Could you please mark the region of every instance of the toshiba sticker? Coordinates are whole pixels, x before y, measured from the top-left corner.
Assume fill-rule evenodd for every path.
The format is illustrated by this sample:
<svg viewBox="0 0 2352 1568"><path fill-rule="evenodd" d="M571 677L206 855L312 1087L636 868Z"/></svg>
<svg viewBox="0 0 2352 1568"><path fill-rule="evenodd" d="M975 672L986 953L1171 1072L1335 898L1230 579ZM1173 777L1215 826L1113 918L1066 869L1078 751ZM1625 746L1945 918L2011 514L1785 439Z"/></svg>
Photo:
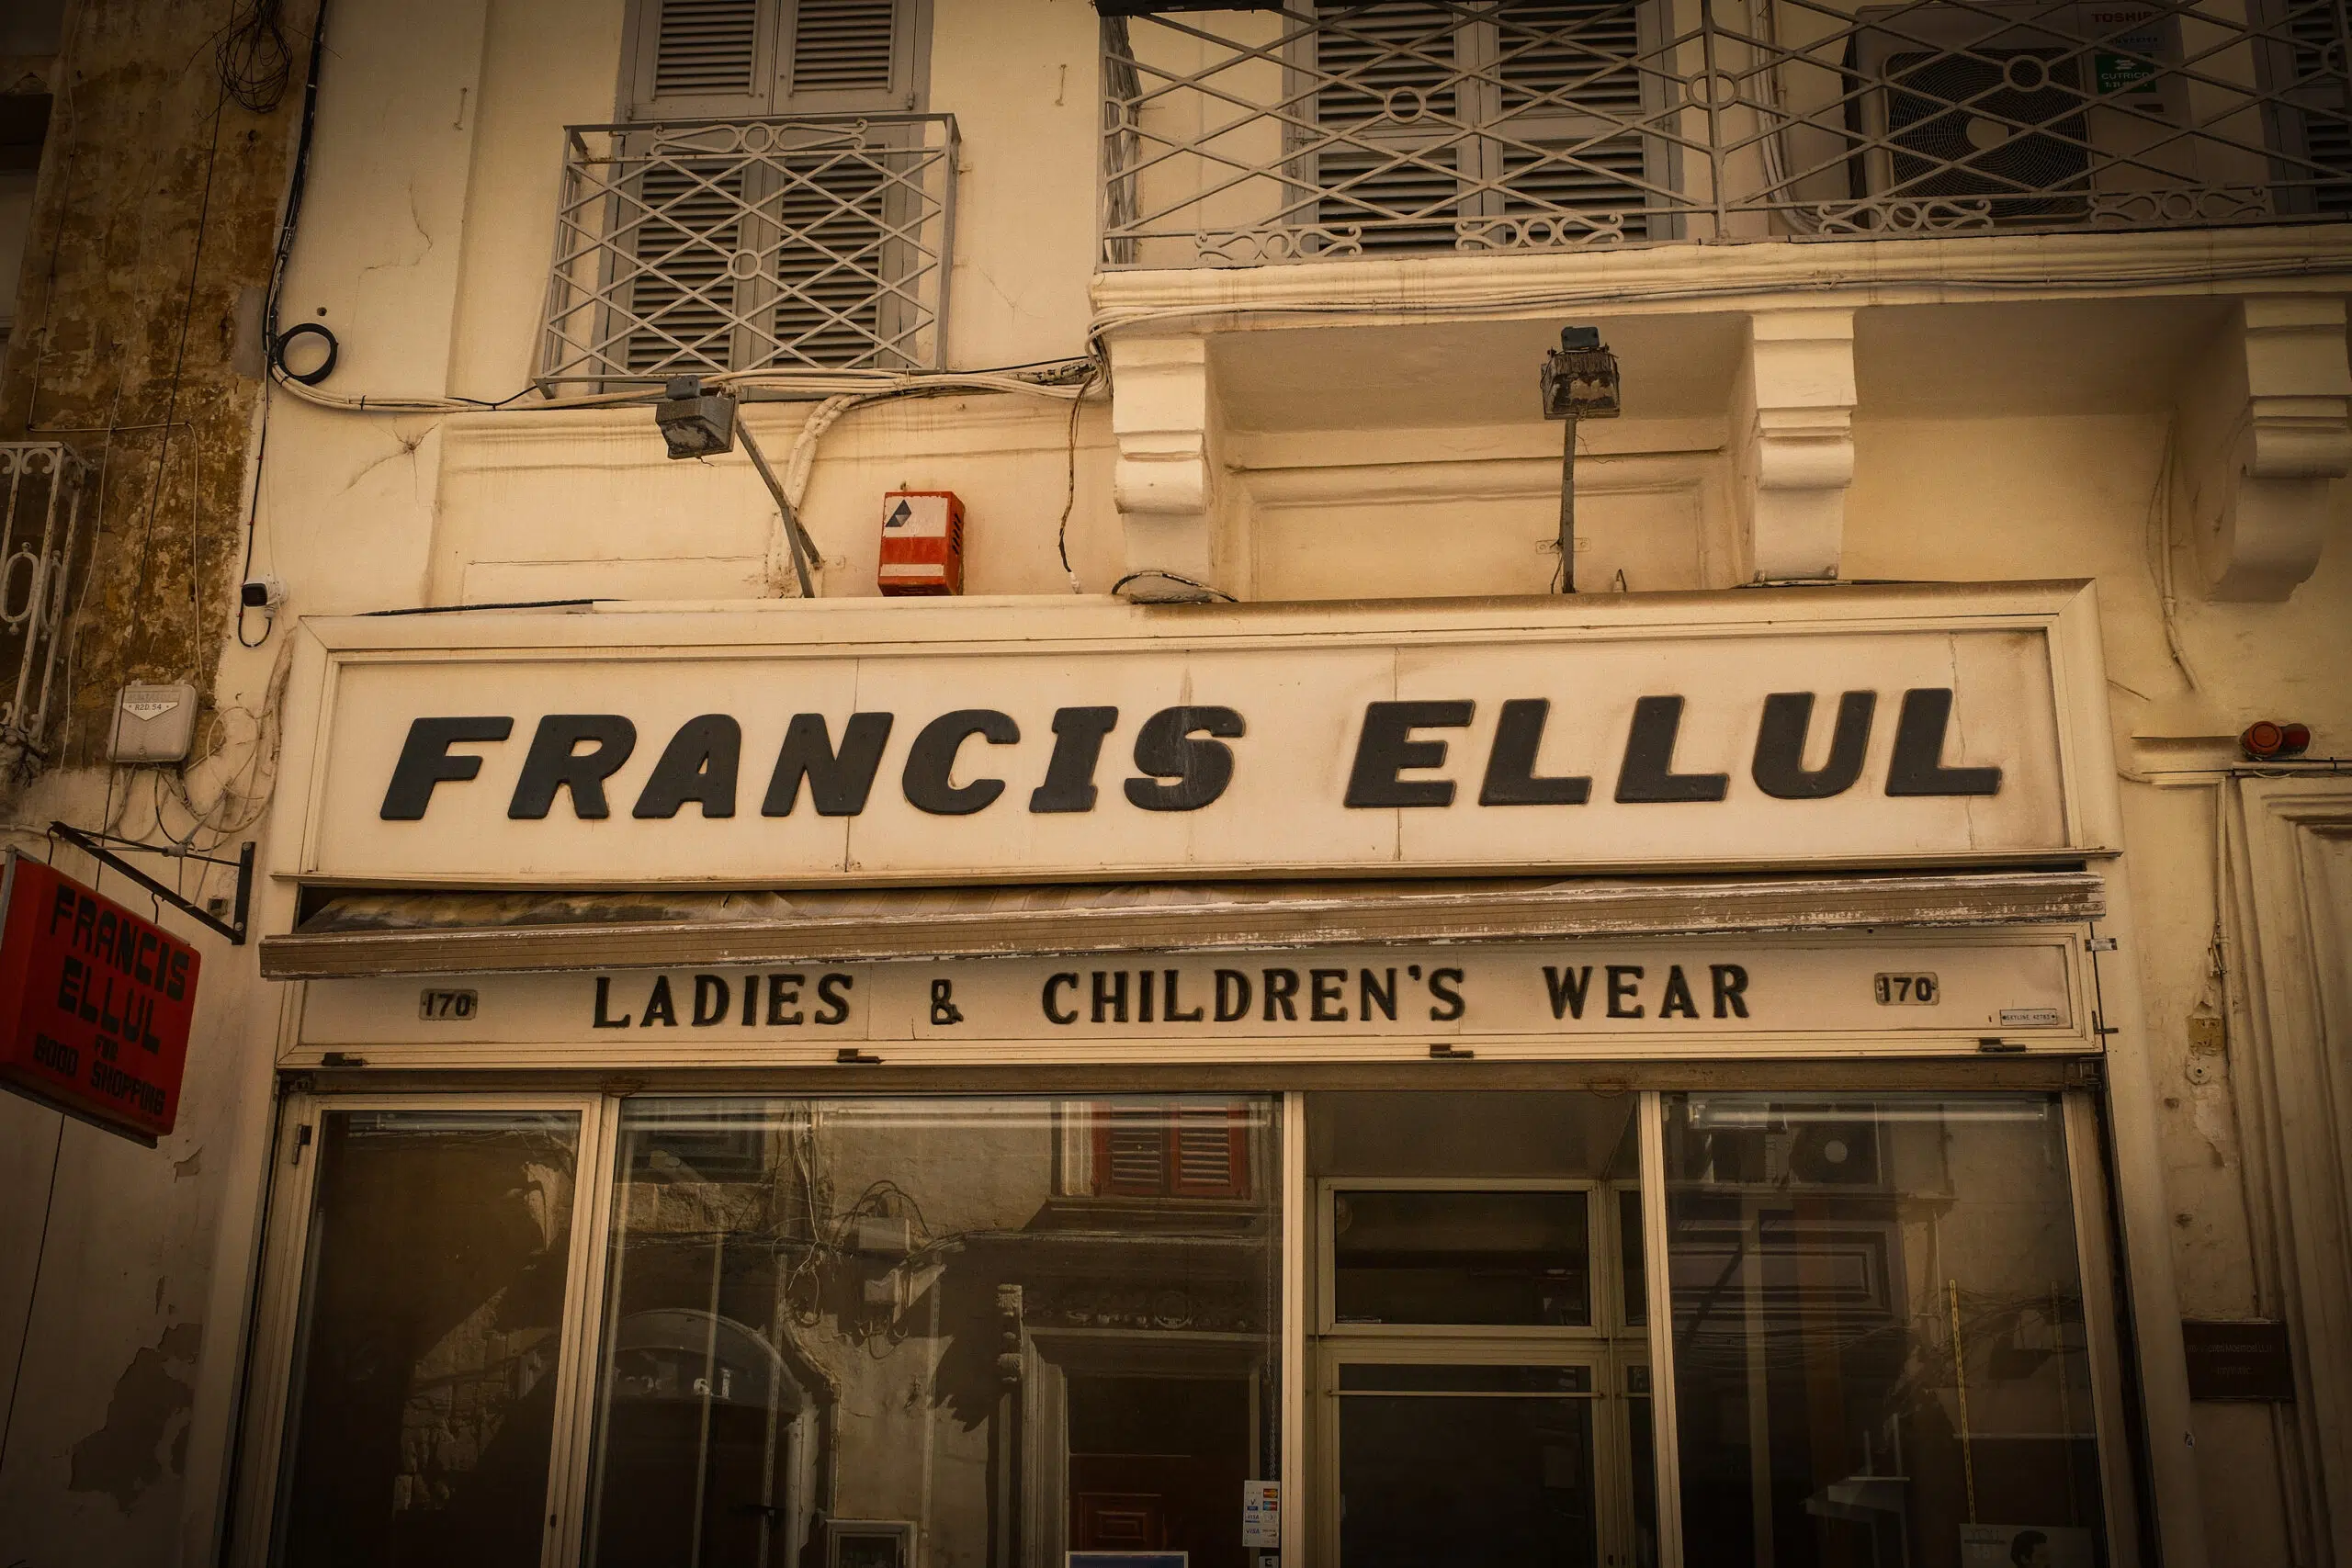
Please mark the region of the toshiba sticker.
<svg viewBox="0 0 2352 1568"><path fill-rule="evenodd" d="M8 852L0 894L0 1081L26 1095L151 1145L175 1125L201 962L195 949L155 924L41 863Z"/></svg>

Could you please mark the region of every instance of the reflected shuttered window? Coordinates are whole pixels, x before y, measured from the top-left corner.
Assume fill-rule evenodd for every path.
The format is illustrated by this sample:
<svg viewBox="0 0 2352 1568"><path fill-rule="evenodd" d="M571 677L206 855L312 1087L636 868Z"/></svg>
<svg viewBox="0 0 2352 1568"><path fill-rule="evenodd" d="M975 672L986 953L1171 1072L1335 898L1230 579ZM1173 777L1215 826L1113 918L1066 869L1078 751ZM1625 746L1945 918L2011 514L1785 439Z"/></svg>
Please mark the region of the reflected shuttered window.
<svg viewBox="0 0 2352 1568"><path fill-rule="evenodd" d="M1277 1100L1169 1097L1103 1103L1005 1098L806 1100L631 1099L622 1115L600 1366L585 1561L603 1568L763 1568L770 1564L911 1568L916 1562L1061 1562L1066 1551L1185 1551L1194 1568L1245 1568L1238 1505L1245 1481L1278 1477L1281 1223L1277 1205L1250 1187L1250 1170L1279 1168Z"/></svg>

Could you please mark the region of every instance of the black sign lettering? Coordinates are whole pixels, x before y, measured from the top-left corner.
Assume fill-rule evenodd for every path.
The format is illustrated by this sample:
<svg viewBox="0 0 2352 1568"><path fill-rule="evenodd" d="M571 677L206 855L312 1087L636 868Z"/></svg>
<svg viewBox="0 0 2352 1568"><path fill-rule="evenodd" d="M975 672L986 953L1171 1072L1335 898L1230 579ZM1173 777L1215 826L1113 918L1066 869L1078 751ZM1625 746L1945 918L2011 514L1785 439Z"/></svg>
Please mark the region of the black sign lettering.
<svg viewBox="0 0 2352 1568"><path fill-rule="evenodd" d="M1682 1017L1695 1019L1699 1016L1682 966L1675 964L1671 968L1658 1012L1659 1018Z"/></svg>
<svg viewBox="0 0 2352 1568"><path fill-rule="evenodd" d="M1779 693L1767 696L1751 768L1752 779L1765 795L1779 799L1824 799L1842 794L1857 781L1864 763L1876 699L1874 692L1854 690L1841 695L1827 760L1820 770L1807 771L1803 764L1815 698L1813 693Z"/></svg>
<svg viewBox="0 0 2352 1568"><path fill-rule="evenodd" d="M1450 806L1455 790L1451 780L1404 780L1398 776L1404 770L1436 768L1444 764L1448 744L1442 740L1414 740L1414 728L1468 727L1476 708L1471 701L1423 701L1416 702L1375 702L1368 705L1345 796L1345 805L1352 809Z"/></svg>
<svg viewBox="0 0 2352 1568"><path fill-rule="evenodd" d="M1128 976L1125 971L1095 971L1091 974L1091 1022L1100 1023L1106 1021L1126 1022L1128 1019Z"/></svg>
<svg viewBox="0 0 2352 1568"><path fill-rule="evenodd" d="M847 992L854 987L854 976L838 972L829 972L820 977L817 987L818 998L822 1007L813 1017L814 1023L823 1026L834 1026L844 1022L850 1015L850 1005Z"/></svg>
<svg viewBox="0 0 2352 1568"><path fill-rule="evenodd" d="M1550 704L1546 698L1512 699L1503 704L1479 798L1481 806L1546 805L1583 805L1589 799L1590 778L1569 775L1539 778L1533 772L1545 730Z"/></svg>
<svg viewBox="0 0 2352 1568"><path fill-rule="evenodd" d="M1058 1009L1056 1002L1057 991L1066 987L1074 990L1080 983L1080 977L1076 973L1063 972L1049 976L1041 989L1040 1005L1045 1015L1053 1024L1065 1026L1076 1022L1078 1016L1075 1007L1066 1012Z"/></svg>
<svg viewBox="0 0 2352 1568"><path fill-rule="evenodd" d="M799 987L806 982L801 972L779 972L766 976L765 1023L773 1027L797 1026L803 1022L804 1013L797 1008L800 998ZM789 1013L785 1010L788 1006L794 1009Z"/></svg>
<svg viewBox="0 0 2352 1568"><path fill-rule="evenodd" d="M595 978L593 1027L600 1029L630 1027L633 1021L627 1013L616 1019L610 1014L611 977L598 975Z"/></svg>
<svg viewBox="0 0 2352 1568"><path fill-rule="evenodd" d="M1335 968L1317 968L1309 970L1310 1019L1319 1022L1341 1022L1349 1021L1349 1014L1343 1001L1343 988L1347 976L1347 970Z"/></svg>
<svg viewBox="0 0 2352 1568"><path fill-rule="evenodd" d="M1369 1022L1376 1007L1388 1021L1396 1021L1396 969L1390 967L1384 971L1384 978L1375 980L1374 971L1365 968L1360 971L1358 1012L1361 1019Z"/></svg>
<svg viewBox="0 0 2352 1568"><path fill-rule="evenodd" d="M1945 767L1942 761L1955 693L1950 688L1924 688L1906 691L1901 706L1885 792L1890 796L1993 795L1998 794L2003 772L1999 767Z"/></svg>
<svg viewBox="0 0 2352 1568"><path fill-rule="evenodd" d="M1749 1014L1744 993L1748 983L1748 975L1744 966L1736 964L1713 964L1711 968L1713 1004L1713 1016L1719 1019L1734 1016L1747 1018Z"/></svg>
<svg viewBox="0 0 2352 1568"><path fill-rule="evenodd" d="M1606 970L1607 998L1607 1013L1610 1018L1642 1018L1645 1010L1638 1002L1638 982L1645 975L1644 967L1633 965L1607 965Z"/></svg>
<svg viewBox="0 0 2352 1568"><path fill-rule="evenodd" d="M666 976L656 976L647 1005L639 1021L639 1027L651 1027L658 1023L665 1027L675 1027L677 1021L669 981Z"/></svg>
<svg viewBox="0 0 2352 1568"><path fill-rule="evenodd" d="M1466 1010L1464 1000L1456 987L1464 979L1464 970L1453 967L1442 967L1430 970L1428 985L1435 1002L1429 1010L1432 1021L1451 1021L1462 1019Z"/></svg>
<svg viewBox="0 0 2352 1568"><path fill-rule="evenodd" d="M1592 973L1591 965L1570 968L1556 968L1545 965L1544 971L1552 1012L1556 1021L1566 1016L1580 1020L1586 1002Z"/></svg>
<svg viewBox="0 0 2352 1568"><path fill-rule="evenodd" d="M1165 1018L1170 1022L1199 1022L1205 1015L1202 1006L1196 1005L1188 1011L1180 1010L1179 991L1180 970L1171 968L1165 971Z"/></svg>
<svg viewBox="0 0 2352 1568"><path fill-rule="evenodd" d="M1035 814L1083 813L1093 811L1099 793L1093 781L1102 742L1117 723L1118 709L1114 706L1057 708L1051 724L1056 739L1044 782L1031 793L1029 810Z"/></svg>
<svg viewBox="0 0 2352 1568"><path fill-rule="evenodd" d="M1636 703L1614 795L1619 803L1723 801L1728 793L1727 773L1676 773L1671 769L1685 700L1679 695L1642 696Z"/></svg>
<svg viewBox="0 0 2352 1568"><path fill-rule="evenodd" d="M1296 971L1289 968L1268 968L1261 971L1263 989L1263 1021L1272 1022L1280 1021L1296 1021L1295 998L1299 987L1299 976Z"/></svg>
<svg viewBox="0 0 2352 1568"><path fill-rule="evenodd" d="M1138 999L1137 1021L1148 1024L1155 1021L1156 973L1148 969L1137 972Z"/></svg>
<svg viewBox="0 0 2352 1568"><path fill-rule="evenodd" d="M1251 982L1244 972L1219 968L1215 974L1215 1018L1217 1022L1233 1022L1247 1017L1251 1010L1253 993Z"/></svg>
<svg viewBox="0 0 2352 1568"><path fill-rule="evenodd" d="M1224 739L1240 738L1247 728L1241 715L1231 707L1187 706L1164 709L1145 721L1134 749L1135 766L1148 777L1128 779L1124 787L1128 800L1138 808L1156 811L1193 811L1208 806L1223 794L1234 775L1234 754Z"/></svg>
<svg viewBox="0 0 2352 1568"><path fill-rule="evenodd" d="M558 789L570 789L575 817L583 819L603 819L610 816L604 783L627 761L634 748L638 733L632 722L622 716L561 714L544 716L537 728L507 810L511 819L534 820L548 818ZM585 752L577 750L583 742L592 748Z"/></svg>
<svg viewBox="0 0 2352 1568"><path fill-rule="evenodd" d="M944 714L926 726L910 747L901 780L906 799L920 809L933 815L969 815L984 809L1004 792L1003 780L980 779L958 787L951 781L959 750L968 738L977 734L993 745L1012 745L1020 739L1018 726L1011 716L996 710L965 709Z"/></svg>
<svg viewBox="0 0 2352 1568"><path fill-rule="evenodd" d="M469 781L480 775L483 759L469 755L449 756L447 749L455 742L487 743L507 740L514 724L510 716L420 717L412 722L379 814L384 820L418 820L424 818L437 783Z"/></svg>
<svg viewBox="0 0 2352 1568"><path fill-rule="evenodd" d="M892 713L859 713L850 715L839 753L832 750L827 720L822 714L806 713L793 715L763 803L762 814L768 817L788 816L796 805L803 777L808 781L810 799L819 816L856 816L865 809L894 719Z"/></svg>
<svg viewBox="0 0 2352 1568"><path fill-rule="evenodd" d="M651 772L632 810L638 819L673 818L688 800L698 802L705 818L734 817L741 741L741 726L729 715L713 714L691 718L680 727Z"/></svg>
<svg viewBox="0 0 2352 1568"><path fill-rule="evenodd" d="M933 977L930 983L930 1021L935 1026L950 1026L963 1022L964 1015L953 999L953 980L945 977Z"/></svg>
<svg viewBox="0 0 2352 1568"><path fill-rule="evenodd" d="M694 1027L710 1027L723 1021L730 1010L731 991L729 984L722 976L698 974L695 978L695 989L692 1021Z"/></svg>

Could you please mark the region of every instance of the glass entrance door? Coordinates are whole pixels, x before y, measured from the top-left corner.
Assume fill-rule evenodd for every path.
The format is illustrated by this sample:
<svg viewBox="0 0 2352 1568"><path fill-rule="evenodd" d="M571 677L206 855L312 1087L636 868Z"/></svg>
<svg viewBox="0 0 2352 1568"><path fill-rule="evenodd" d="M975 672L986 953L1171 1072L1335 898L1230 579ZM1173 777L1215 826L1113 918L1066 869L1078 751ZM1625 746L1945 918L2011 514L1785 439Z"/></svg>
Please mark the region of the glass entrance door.
<svg viewBox="0 0 2352 1568"><path fill-rule="evenodd" d="M1423 1568L1430 1563L1508 1564L1528 1568L1641 1568L1657 1561L1636 1099L1569 1093L1317 1094L1308 1098L1309 1167L1317 1188L1317 1348L1313 1404L1320 1484L1317 1562L1341 1568Z"/></svg>
<svg viewBox="0 0 2352 1568"><path fill-rule="evenodd" d="M1403 1362L1351 1359L1340 1352L1329 1364L1336 1406L1340 1559L1350 1568L1423 1568L1431 1563L1508 1563L1531 1568L1599 1568L1603 1535L1602 1466L1597 1452L1611 1423L1600 1400L1606 1375L1595 1362L1450 1360Z"/></svg>
<svg viewBox="0 0 2352 1568"><path fill-rule="evenodd" d="M577 1356L578 1193L594 1133L592 1102L499 1104L454 1098L443 1101L297 1103L286 1129L287 1185L279 1220L303 1235L289 1311L263 1356L286 1369L268 1527L245 1534L246 1551L266 1545L271 1567L498 1568L540 1562L548 1549L550 1487L566 1418L566 1375Z"/></svg>

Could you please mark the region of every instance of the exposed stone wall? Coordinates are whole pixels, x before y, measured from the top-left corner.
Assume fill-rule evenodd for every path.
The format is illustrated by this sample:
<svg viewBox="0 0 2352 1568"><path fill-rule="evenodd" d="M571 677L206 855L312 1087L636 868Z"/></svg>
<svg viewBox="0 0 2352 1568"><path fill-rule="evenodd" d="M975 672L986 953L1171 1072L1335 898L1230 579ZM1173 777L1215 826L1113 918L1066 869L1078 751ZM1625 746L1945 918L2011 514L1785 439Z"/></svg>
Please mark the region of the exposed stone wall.
<svg viewBox="0 0 2352 1568"><path fill-rule="evenodd" d="M87 460L99 525L70 640L65 712L48 735L53 759L68 768L102 762L113 694L126 680L188 681L206 693L232 618L243 547L249 457L261 381L235 368L240 294L266 285L301 101L315 0L285 0L276 28L284 44L285 79L266 113L246 107L227 87L218 49L224 35L254 20L254 0L78 0L67 17L62 52L45 70L54 98L11 339L0 381L0 440L62 440ZM279 51L264 36L249 61L265 77Z"/></svg>

